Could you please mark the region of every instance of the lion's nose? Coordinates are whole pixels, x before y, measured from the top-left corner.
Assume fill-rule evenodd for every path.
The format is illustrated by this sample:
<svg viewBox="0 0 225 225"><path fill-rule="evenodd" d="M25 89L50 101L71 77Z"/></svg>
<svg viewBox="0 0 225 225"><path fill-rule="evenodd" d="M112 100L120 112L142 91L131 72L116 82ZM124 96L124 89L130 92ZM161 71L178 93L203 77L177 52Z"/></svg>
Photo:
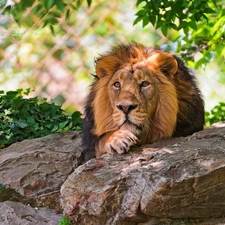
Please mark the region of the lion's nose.
<svg viewBox="0 0 225 225"><path fill-rule="evenodd" d="M131 104L120 104L116 105L119 110L124 112L126 114L131 113L129 112L133 110L138 107L136 106L138 105Z"/></svg>

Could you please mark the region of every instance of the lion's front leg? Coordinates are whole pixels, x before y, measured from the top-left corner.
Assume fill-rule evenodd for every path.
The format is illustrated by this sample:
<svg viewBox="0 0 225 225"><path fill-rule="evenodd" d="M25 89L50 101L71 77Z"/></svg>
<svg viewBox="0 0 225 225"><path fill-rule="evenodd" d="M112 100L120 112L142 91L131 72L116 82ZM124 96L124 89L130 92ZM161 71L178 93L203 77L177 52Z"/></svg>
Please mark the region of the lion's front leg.
<svg viewBox="0 0 225 225"><path fill-rule="evenodd" d="M138 143L139 140L138 139L131 131L127 130L119 130L105 134L103 137L101 137L99 141L98 146L96 146L96 156L100 156L103 154L107 153L112 154L117 153L121 154L128 151L130 148L132 146Z"/></svg>

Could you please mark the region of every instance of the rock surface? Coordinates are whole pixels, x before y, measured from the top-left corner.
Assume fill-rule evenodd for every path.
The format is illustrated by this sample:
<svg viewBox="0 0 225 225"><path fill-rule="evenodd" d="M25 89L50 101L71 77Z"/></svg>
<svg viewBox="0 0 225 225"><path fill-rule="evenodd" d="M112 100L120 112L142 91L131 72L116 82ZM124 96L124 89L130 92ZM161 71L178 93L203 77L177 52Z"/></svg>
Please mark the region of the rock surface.
<svg viewBox="0 0 225 225"><path fill-rule="evenodd" d="M0 150L0 184L3 184L7 187L14 188L21 194L27 196L37 196L44 195L58 191L59 191L60 187L67 177L78 165L78 161L82 151L81 144L80 133L74 131L51 135L42 138L38 138L31 140L27 140L13 144L7 148Z"/></svg>
<svg viewBox="0 0 225 225"><path fill-rule="evenodd" d="M138 225L169 224L169 220L196 219L199 221L209 218L213 218L224 217L225 211L225 123L220 123L216 129L212 128L196 133L191 136L184 138L176 138L168 140L163 140L156 143L131 150L128 154L109 156L111 155L105 155L100 158L93 159L78 167L68 178L62 186L61 191L62 205L65 214L71 216L75 224L90 225ZM193 223L196 224L218 224L220 223ZM187 224L183 222L179 224Z"/></svg>
<svg viewBox="0 0 225 225"><path fill-rule="evenodd" d="M59 222L62 216L62 215L58 214L58 215L52 210L44 208L33 208L29 206L24 205L20 203L8 201L4 202L0 202L0 225L58 225Z"/></svg>
<svg viewBox="0 0 225 225"><path fill-rule="evenodd" d="M79 164L82 149L81 148L81 133L73 131L75 132L68 132L51 135L41 138L30 140L26 140L12 145L7 148L0 150L0 184L4 185L8 189L0 189L0 225L57 225L62 217L60 213L59 196L59 191L61 186L68 176ZM49 207L55 209L53 210L48 209Z"/></svg>
<svg viewBox="0 0 225 225"><path fill-rule="evenodd" d="M56 205L59 200L59 190L62 185L61 191L62 195L61 200L64 213L71 216L74 225L78 224L83 225L157 225L177 224L220 225L225 224L225 203L225 123L220 123L216 129L209 129L185 138L174 138L131 150L128 154L110 156L106 155L100 158L91 160L77 168L80 162L81 150L81 134L76 132L66 132L32 140L29 140L14 144L0 151L0 184L13 188L18 192L12 191L9 187L6 191L0 190L0 219L0 225L48 225L57 225L62 216L47 208L51 205L58 211ZM7 193L12 193L9 197Z"/></svg>

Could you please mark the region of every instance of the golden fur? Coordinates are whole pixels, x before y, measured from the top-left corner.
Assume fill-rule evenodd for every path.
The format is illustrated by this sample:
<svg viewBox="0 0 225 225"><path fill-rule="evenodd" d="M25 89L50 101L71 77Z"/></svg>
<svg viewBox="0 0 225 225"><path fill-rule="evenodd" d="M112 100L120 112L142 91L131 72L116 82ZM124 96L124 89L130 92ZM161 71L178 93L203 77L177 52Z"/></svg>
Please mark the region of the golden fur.
<svg viewBox="0 0 225 225"><path fill-rule="evenodd" d="M138 144L147 144L167 137L185 135L185 132L175 133L178 121L181 123L181 130L183 129L182 125L189 121L189 110L191 102L197 99L201 104L201 108L200 113L204 112L203 102L196 86L188 71L178 59L171 53L152 48L147 48L138 44L134 44L128 46L122 45L105 55L100 57L96 62L96 67L97 79L92 88L86 104L86 122L92 123L89 137L94 137L96 140L95 145L96 157L106 153L112 153L116 152L121 153L128 151L131 146ZM193 130L201 130L204 123L204 118L200 125Z"/></svg>

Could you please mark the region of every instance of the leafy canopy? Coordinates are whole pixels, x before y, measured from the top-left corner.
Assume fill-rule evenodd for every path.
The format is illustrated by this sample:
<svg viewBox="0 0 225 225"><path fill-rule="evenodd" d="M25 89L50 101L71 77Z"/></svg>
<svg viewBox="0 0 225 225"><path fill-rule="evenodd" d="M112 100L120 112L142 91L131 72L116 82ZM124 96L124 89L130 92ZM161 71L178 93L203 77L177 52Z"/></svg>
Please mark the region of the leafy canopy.
<svg viewBox="0 0 225 225"><path fill-rule="evenodd" d="M77 1L69 0L26 0L14 1L15 4L11 4L7 5L7 0L0 0L0 9L3 9L3 14L7 14L8 13L12 14L14 18L17 23L22 24L20 23L26 24L31 27L35 22L40 21L40 23L44 28L44 26L49 25L53 33L54 33L54 25L58 24L59 23L59 19L65 16L67 18L69 17L72 10L73 10L77 11L80 6L82 2L82 0L75 0ZM91 3L91 0L86 0L86 1L89 7ZM26 15L26 10L30 10L29 15L28 13L26 17L23 16Z"/></svg>
<svg viewBox="0 0 225 225"><path fill-rule="evenodd" d="M176 47L176 51L179 52L186 61L195 62L191 64L196 69L205 65L212 60L216 61L221 66L221 70L225 72L225 67L224 63L225 55L225 27L224 23L225 19L225 0L191 0L187 1L179 0L137 0L136 3L137 8L136 19L134 23L142 22L143 27L150 23L157 29L161 30L164 36L170 36L167 34L173 31L178 32L173 39ZM26 24L31 27L38 20L42 26L49 25L54 34L54 25L59 24L59 20L64 17L68 19L72 11L77 11L82 3L84 2L80 0L72 1L74 0L21 0L14 4L6 6L7 0L0 0L0 10L2 7L4 13L8 13L12 14L16 22ZM197 51L200 55L197 60L194 60L194 56ZM90 6L93 0L86 0L87 5ZM30 10L28 16L24 17L26 10ZM171 50L169 45L167 50Z"/></svg>
<svg viewBox="0 0 225 225"><path fill-rule="evenodd" d="M194 61L194 53L199 52L201 57L193 65L195 69L205 65L213 59L222 66L222 71L225 71L224 61L225 57L225 27L224 23L225 19L225 15L224 0L214 1L216 0L191 0L187 1L179 0L137 0L137 5L139 8L138 12L136 13L137 17L133 24L135 24L142 21L143 27L150 23L157 29L160 28L164 36L167 36L171 30L179 31L179 32L175 40L177 47L176 51L182 54L183 57L187 60Z"/></svg>

